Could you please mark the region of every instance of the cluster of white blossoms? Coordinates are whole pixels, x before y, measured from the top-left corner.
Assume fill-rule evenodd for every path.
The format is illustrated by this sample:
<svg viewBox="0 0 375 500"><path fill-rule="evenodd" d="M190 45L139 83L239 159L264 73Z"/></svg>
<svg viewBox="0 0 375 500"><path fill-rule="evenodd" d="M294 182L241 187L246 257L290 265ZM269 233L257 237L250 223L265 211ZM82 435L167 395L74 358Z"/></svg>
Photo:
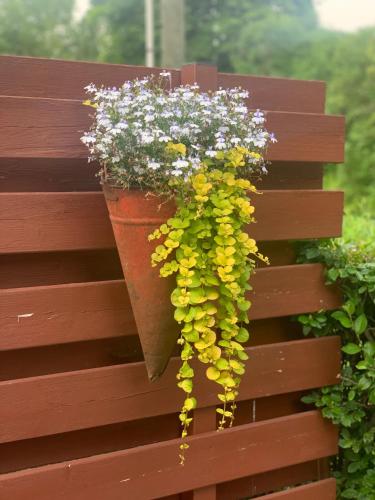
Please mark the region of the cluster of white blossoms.
<svg viewBox="0 0 375 500"><path fill-rule="evenodd" d="M199 85L184 85L170 90L170 73L162 72L159 78L152 77L126 82L119 88L98 88L92 84L86 87L90 99L84 103L92 106L96 111L92 128L80 139L90 150L90 160L97 160L104 168L107 182L123 187L142 187L153 188L167 184L171 178L185 179L201 165L202 161L214 158L219 150L224 152L239 146L247 149L251 154L246 155L246 174L267 172L262 154L270 141L275 141L275 137L264 128L265 118L261 111L250 112L245 101L249 96L248 92L240 88L228 89L220 89L211 93L199 92ZM186 146L174 149L169 146L177 144Z"/></svg>

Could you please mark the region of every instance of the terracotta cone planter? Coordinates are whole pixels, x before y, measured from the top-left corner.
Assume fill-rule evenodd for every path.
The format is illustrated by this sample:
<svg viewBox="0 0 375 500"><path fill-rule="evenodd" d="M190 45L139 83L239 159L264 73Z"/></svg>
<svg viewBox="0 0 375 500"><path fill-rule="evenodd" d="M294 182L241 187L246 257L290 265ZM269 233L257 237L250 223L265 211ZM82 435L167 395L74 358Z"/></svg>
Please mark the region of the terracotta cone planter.
<svg viewBox="0 0 375 500"><path fill-rule="evenodd" d="M179 333L178 326L174 318L173 306L170 301L170 294L174 287L174 278L169 279L159 278L159 267L151 267L151 254L160 241L148 242L148 235L174 214L175 208L173 202L166 203L160 206L160 198L151 195L147 196L143 191L115 189L104 184L103 188L118 250L135 320L143 351L149 378L155 380L162 375L174 350Z"/></svg>

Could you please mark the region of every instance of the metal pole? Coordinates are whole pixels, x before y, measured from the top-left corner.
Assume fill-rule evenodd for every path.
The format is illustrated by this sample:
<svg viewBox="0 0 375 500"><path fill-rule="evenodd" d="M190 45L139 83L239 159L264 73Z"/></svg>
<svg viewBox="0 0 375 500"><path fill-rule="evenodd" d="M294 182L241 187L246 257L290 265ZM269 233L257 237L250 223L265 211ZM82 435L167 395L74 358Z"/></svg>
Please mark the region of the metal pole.
<svg viewBox="0 0 375 500"><path fill-rule="evenodd" d="M154 59L154 15L153 0L145 0L145 65L152 68L155 64Z"/></svg>
<svg viewBox="0 0 375 500"><path fill-rule="evenodd" d="M161 0L161 63L162 67L170 67L178 68L185 63L185 25L184 18L185 14L184 9L184 0Z"/></svg>

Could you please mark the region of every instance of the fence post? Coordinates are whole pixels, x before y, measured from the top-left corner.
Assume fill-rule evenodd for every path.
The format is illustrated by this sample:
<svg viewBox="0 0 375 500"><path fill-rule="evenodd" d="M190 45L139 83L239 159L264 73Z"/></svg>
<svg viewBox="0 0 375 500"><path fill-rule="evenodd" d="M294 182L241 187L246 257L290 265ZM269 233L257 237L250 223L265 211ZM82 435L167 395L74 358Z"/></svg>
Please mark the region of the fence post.
<svg viewBox="0 0 375 500"><path fill-rule="evenodd" d="M201 91L205 92L217 90L218 84L218 72L216 66L208 64L193 63L185 65L181 68L181 85L198 83ZM212 431L216 429L216 414L215 407L195 409L193 424L193 434L197 434ZM182 495L183 500L216 500L216 484L194 490L191 494ZM188 456L187 460L194 458Z"/></svg>
<svg viewBox="0 0 375 500"><path fill-rule="evenodd" d="M181 85L197 83L200 87L200 90L206 92L210 90L213 91L217 90L218 82L218 74L217 67L213 65L197 63L193 63L182 66L181 71Z"/></svg>

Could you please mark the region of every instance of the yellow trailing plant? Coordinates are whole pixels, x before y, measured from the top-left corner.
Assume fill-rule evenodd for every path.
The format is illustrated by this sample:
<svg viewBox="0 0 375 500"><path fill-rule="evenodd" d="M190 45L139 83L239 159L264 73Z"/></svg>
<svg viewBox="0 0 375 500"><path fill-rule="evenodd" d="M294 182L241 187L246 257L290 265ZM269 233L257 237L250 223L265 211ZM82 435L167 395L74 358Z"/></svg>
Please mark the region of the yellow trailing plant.
<svg viewBox="0 0 375 500"><path fill-rule="evenodd" d="M251 196L257 194L257 190L248 179L241 177L241 169L245 164L245 156L258 155L242 147L235 147L226 152L217 152L215 157L204 159L197 171L181 184L176 199L177 209L175 215L149 236L149 240L162 239L151 258L153 267L164 262L160 269L160 277L176 275L176 286L171 295L171 302L175 308L174 317L182 329L178 342L181 347L181 366L177 375L178 385L186 395L179 418L182 426L181 463L184 463L184 452L188 447L185 438L192 420L191 411L196 408L197 402L193 395L194 368L191 362L195 358L207 365L206 376L220 386L218 398L222 405L216 410L219 415L219 430L232 425L241 377L245 371L245 362L248 358L243 345L249 340L248 323L248 311L251 305L246 295L251 288L249 278L254 270L257 258L268 263L268 259L260 253L255 240L249 237L247 225L253 222L254 207L251 203ZM184 144L169 144L165 147L171 152L182 152Z"/></svg>

